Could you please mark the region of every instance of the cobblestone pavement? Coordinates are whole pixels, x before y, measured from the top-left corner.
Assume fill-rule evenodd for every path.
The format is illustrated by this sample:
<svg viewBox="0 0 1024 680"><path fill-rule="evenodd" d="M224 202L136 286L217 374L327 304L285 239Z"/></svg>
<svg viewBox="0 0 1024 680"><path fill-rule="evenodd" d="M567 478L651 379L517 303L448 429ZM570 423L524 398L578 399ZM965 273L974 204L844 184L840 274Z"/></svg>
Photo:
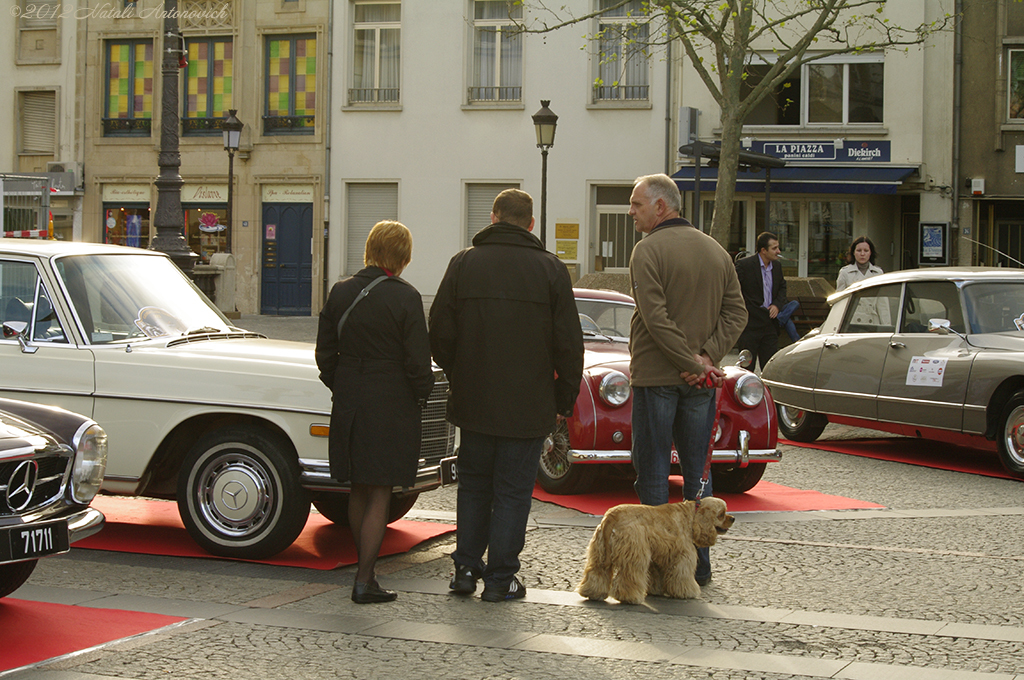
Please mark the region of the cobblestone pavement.
<svg viewBox="0 0 1024 680"><path fill-rule="evenodd" d="M520 574L529 591L526 600L494 604L447 594L454 535L445 535L378 563L382 583L401 591L396 603L360 607L348 600L355 568L321 571L214 560L158 557L80 550L43 561L16 598L175 615L188 618L183 624L11 673L20 680L99 680L103 678L503 678L697 678L713 680L815 678L918 680L1024 680L1024 485L1017 481L935 470L784 445L784 461L768 467L766 481L879 503L885 509L805 512L737 513L737 522L712 551L714 578L695 602L650 598L643 606L585 602L573 590L582 573L585 548L598 518L535 500ZM446 488L421 496L409 518L454 522L455 488ZM822 438L865 437L866 431L830 425ZM284 333L256 328L244 316L239 325L280 338ZM294 331L316 333L313 318Z"/></svg>

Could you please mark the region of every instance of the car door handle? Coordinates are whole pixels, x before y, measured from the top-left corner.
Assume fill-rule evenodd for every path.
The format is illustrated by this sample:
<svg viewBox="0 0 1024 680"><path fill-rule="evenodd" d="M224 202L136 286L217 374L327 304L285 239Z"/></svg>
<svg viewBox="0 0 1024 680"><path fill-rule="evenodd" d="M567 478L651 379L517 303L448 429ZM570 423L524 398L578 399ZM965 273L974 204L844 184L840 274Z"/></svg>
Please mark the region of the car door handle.
<svg viewBox="0 0 1024 680"><path fill-rule="evenodd" d="M896 349L905 349L906 347L905 343L899 342L894 341L889 343L889 347Z"/></svg>
<svg viewBox="0 0 1024 680"><path fill-rule="evenodd" d="M835 343L828 341L827 340L824 344L825 349L826 348L833 349L838 349L839 345Z"/></svg>

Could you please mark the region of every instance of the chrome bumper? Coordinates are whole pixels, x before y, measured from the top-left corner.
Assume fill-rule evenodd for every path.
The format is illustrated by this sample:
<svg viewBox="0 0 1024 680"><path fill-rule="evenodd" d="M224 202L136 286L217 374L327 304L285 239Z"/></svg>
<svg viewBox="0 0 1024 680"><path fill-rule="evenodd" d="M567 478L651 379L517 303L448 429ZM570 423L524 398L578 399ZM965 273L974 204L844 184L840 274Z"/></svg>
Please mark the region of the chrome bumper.
<svg viewBox="0 0 1024 680"><path fill-rule="evenodd" d="M328 460L300 459L301 477L302 486L311 491L332 491L349 490L351 486L347 483L339 483L331 477ZM431 465L418 468L416 481L412 487L394 487L393 491L398 494L417 493L434 489L441 486L441 478L440 465Z"/></svg>
<svg viewBox="0 0 1024 680"><path fill-rule="evenodd" d="M779 462L782 457L781 451L774 449L749 449L749 443L750 437L748 432L741 431L739 437L740 448L736 450L722 449L714 449L712 456L712 462L718 464L727 464L746 468L750 463L758 463ZM604 450L598 451L570 450L568 454L571 464L630 463L632 459L630 450Z"/></svg>
<svg viewBox="0 0 1024 680"><path fill-rule="evenodd" d="M72 544L77 541L92 535L100 531L105 526L105 516L98 510L90 507L67 518L69 531L69 539Z"/></svg>

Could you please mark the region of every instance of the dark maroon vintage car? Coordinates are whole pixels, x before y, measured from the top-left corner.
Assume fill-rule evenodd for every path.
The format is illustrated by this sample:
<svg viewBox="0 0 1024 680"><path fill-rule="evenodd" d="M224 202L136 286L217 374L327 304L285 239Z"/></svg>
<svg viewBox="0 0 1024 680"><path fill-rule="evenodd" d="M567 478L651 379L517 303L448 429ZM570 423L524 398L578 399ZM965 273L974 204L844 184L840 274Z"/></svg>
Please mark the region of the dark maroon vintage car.
<svg viewBox="0 0 1024 680"><path fill-rule="evenodd" d="M633 298L617 292L576 288L575 293L586 349L583 378L573 417L564 421L548 440L541 462L538 481L547 492L558 494L585 493L601 473L631 475L631 390L629 384L629 326L634 307ZM718 390L717 402L720 413L713 455L712 477L714 492L742 492L753 488L761 478L768 462L778 462L776 412L770 395L756 374L738 366L725 366L726 384ZM673 463L678 462L673 450Z"/></svg>

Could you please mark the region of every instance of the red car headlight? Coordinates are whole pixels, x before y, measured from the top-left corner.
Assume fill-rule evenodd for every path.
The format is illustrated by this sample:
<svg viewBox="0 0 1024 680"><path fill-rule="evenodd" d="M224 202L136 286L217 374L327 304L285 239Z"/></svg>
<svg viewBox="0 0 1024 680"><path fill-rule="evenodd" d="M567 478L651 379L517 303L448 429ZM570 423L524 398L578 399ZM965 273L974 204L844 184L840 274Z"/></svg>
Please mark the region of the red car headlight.
<svg viewBox="0 0 1024 680"><path fill-rule="evenodd" d="M753 408L760 404L764 399L765 389L764 385L760 378L754 374L749 372L740 376L736 381L734 385L734 392L735 400L740 404L748 408Z"/></svg>
<svg viewBox="0 0 1024 680"><path fill-rule="evenodd" d="M630 394L629 378L619 371L609 371L601 380L598 391L599 395L604 402L613 407L618 407L623 405L629 400Z"/></svg>

